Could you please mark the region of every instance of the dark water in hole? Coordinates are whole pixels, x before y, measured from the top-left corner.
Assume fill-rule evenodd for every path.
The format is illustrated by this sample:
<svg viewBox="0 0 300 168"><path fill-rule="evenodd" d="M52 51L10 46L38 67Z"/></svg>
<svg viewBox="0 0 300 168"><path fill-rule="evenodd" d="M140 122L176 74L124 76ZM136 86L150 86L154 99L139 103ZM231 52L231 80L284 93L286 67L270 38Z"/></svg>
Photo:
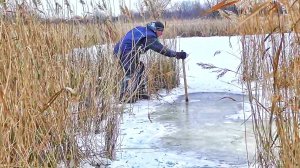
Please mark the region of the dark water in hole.
<svg viewBox="0 0 300 168"><path fill-rule="evenodd" d="M225 93L196 93L188 95L190 100L186 105L184 96L180 96L174 103L161 106L157 110L155 114L156 122L161 122L171 132L161 138L158 147L167 150L175 151L179 154L186 155L192 154L193 157L200 158L206 158L209 160L214 160L220 163L224 163L237 166L247 164L247 152L245 142L245 128L247 131L247 139L249 159L251 160L253 156L255 146L252 130L251 121L245 122L241 119L231 119L227 116L231 116L243 110L243 104L247 99L244 95Z"/></svg>

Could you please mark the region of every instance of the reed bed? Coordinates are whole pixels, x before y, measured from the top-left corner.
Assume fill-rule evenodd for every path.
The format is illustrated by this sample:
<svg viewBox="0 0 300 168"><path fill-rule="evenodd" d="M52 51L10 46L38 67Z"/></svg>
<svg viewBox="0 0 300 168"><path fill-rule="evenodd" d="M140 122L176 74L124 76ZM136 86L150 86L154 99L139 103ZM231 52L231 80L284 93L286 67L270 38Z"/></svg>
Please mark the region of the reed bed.
<svg viewBox="0 0 300 168"><path fill-rule="evenodd" d="M165 29L164 33L163 38L170 39L176 38L177 36L186 37L190 37L197 36L201 37L216 36L227 36L236 35L239 33L235 28L234 30L235 27L230 20L222 18L217 18L219 19L193 19L187 20L171 19L165 20L167 19L160 19L164 24L165 22ZM149 22L153 20L149 19L141 21L133 21L129 23L115 23L120 33L120 34L125 33L133 27L136 26L145 25Z"/></svg>
<svg viewBox="0 0 300 168"><path fill-rule="evenodd" d="M99 23L85 23L45 22L29 14L25 17L21 11L16 10L13 19L1 16L0 22L0 129L2 133L0 139L0 167L55 167L59 166L72 167L78 167L85 162L95 166L105 165L108 159L115 159L115 153L119 146L118 136L119 132L119 126L124 106L120 106L118 101L120 85L123 73L112 51L113 44L125 33L121 30L125 27L120 22L114 23L109 19ZM177 78L171 77L177 75L176 63L174 59L158 57L151 52L145 58L149 69L146 75L149 76L149 93L156 93L159 87L170 89L178 84Z"/></svg>
<svg viewBox="0 0 300 168"><path fill-rule="evenodd" d="M1 19L1 43L0 92L1 128L2 134L0 144L0 167L57 167L58 163L71 167L78 166L81 159L95 154L98 158L112 158L115 147L118 124L121 110L112 99L118 91L118 78L109 78L113 76L120 76L120 71L113 60L114 58L108 48L96 47L97 51L93 53L84 48L99 41L101 37L110 40L106 35L95 36L94 32L98 32L96 25L92 32L90 25L71 25L62 23L56 24L43 23L33 18L29 21L21 19L11 22ZM103 145L98 148L90 148L82 145L98 138L102 136L105 140ZM114 68L102 69L108 65ZM106 23L106 30L110 29Z"/></svg>
<svg viewBox="0 0 300 168"><path fill-rule="evenodd" d="M234 4L238 6L242 12L238 15L230 14L225 14L225 18L230 18L234 26L233 31L241 36L242 50L241 69L241 81L245 86L248 94L252 115L251 115L256 142L256 153L253 164L256 167L299 167L300 162L299 133L299 104L299 52L299 38L300 0L289 1L287 0L273 1L269 0L253 1L248 0L242 1L228 1L224 0L215 5L208 12L216 11Z"/></svg>
<svg viewBox="0 0 300 168"><path fill-rule="evenodd" d="M252 13L240 17L238 30L243 34L241 39L242 45L242 79L248 91L249 99L251 104L253 127L256 139L257 149L255 165L259 167L299 167L300 163L299 110L299 62L299 55L300 51L299 40L300 0L293 1L281 0L280 5L284 6L287 10L287 14L281 14L273 11L278 8L274 8L272 1L262 1L258 3L252 4L253 9Z"/></svg>
<svg viewBox="0 0 300 168"><path fill-rule="evenodd" d="M238 31L233 31L234 26L230 20L222 18L214 19L201 19L181 20L174 20L166 21L167 29L165 33L165 36L170 38L171 37L181 36L182 37L190 37L197 36L201 37L218 36L225 36L236 35Z"/></svg>

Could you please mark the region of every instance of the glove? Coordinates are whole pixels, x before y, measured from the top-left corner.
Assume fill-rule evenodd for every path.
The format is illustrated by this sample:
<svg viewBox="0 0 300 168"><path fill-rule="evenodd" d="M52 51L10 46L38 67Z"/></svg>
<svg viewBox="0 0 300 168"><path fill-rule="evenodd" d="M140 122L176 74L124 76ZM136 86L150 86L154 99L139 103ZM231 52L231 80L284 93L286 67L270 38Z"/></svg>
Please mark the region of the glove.
<svg viewBox="0 0 300 168"><path fill-rule="evenodd" d="M187 56L186 52L182 51L180 52L176 52L176 56L174 56L178 59L185 59Z"/></svg>

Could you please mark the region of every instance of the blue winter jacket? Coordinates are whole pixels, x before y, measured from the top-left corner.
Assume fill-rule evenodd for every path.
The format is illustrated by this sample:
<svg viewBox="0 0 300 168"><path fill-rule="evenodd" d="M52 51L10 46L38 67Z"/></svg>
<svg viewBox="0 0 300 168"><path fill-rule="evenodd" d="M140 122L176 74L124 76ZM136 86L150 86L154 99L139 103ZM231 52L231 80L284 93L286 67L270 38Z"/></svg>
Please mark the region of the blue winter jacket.
<svg viewBox="0 0 300 168"><path fill-rule="evenodd" d="M130 62L134 61L138 61L137 60L140 54L145 52L150 49L169 57L174 57L176 56L176 52L167 48L160 43L156 34L154 31L147 27L138 26L129 31L115 46L114 49L114 54L118 56L122 59L126 59L124 57L129 58L127 57L131 57ZM132 58L136 56L136 59Z"/></svg>

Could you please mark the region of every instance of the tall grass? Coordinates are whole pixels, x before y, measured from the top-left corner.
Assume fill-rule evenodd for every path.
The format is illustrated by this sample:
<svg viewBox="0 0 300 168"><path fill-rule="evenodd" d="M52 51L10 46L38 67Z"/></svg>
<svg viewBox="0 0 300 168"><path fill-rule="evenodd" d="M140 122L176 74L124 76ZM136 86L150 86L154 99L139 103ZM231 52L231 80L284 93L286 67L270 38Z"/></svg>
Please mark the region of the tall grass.
<svg viewBox="0 0 300 168"><path fill-rule="evenodd" d="M118 93L118 87L120 71L111 53L111 47L96 47L97 51L93 53L88 49L83 48L104 40L110 44L112 40L112 24L75 25L63 23L46 23L29 16L26 20L16 11L15 20L9 20L3 17L0 20L1 27L0 50L1 57L0 76L0 124L1 135L0 142L0 167L56 167L60 162L69 167L78 166L82 158L104 157L113 158L116 146L116 138L118 134L118 124L121 111L114 99ZM91 143L100 138L106 139L97 146L85 145Z"/></svg>
<svg viewBox="0 0 300 168"><path fill-rule="evenodd" d="M1 142L1 163L3 166L20 167L28 167L37 165L41 162L45 166L54 166L56 158L64 156L62 152L68 151L76 154L76 149L66 150L62 149L74 146L74 139L63 129L71 123L65 121L71 114L67 112L68 104L66 100L70 95L66 88L70 87L67 82L67 73L65 73L65 60L62 55L67 53L68 47L59 40L65 37L43 33L39 24L32 21L26 25L21 21L14 23L7 23L2 20L1 43L1 90L2 104L1 122L2 124L1 129L2 133ZM75 156L66 153L65 156ZM55 29L50 33L56 33ZM62 150L61 156L58 150Z"/></svg>
<svg viewBox="0 0 300 168"><path fill-rule="evenodd" d="M161 19L157 19L165 23L165 28L163 38L172 39L178 37L176 36L186 37L190 37L197 36L201 37L216 36L227 36L238 35L239 33L240 32L235 29L235 25L230 20L222 18L217 18L219 19L197 19L185 20L171 19L167 20ZM136 26L141 25L145 25L149 22L154 20L152 19L147 19L147 20L135 22L127 23L122 23L122 26L119 26L120 23L116 23L119 32L124 34L125 33L133 27Z"/></svg>
<svg viewBox="0 0 300 168"><path fill-rule="evenodd" d="M300 0L291 1L287 0L273 1L269 0L253 1L248 0L244 1L228 1L224 0L214 6L210 11L220 10L222 8L229 5L236 4L243 12L236 16L226 15L227 18L235 18L233 23L236 23L234 29L241 35L242 51L241 69L242 73L241 81L245 84L248 93L252 114L253 129L255 134L257 149L254 165L260 167L299 167L300 163L299 132L299 102L299 38ZM282 7L288 12L286 13L281 13Z"/></svg>
<svg viewBox="0 0 300 168"><path fill-rule="evenodd" d="M253 12L241 18L239 30L243 35L241 40L243 52L242 54L243 80L247 88L251 105L253 126L255 134L257 146L257 164L260 167L299 167L300 163L299 118L299 71L299 40L300 0L293 1L281 0L281 4L287 9L287 14L280 14L273 11L278 9L273 7L273 4L268 1L253 4Z"/></svg>
<svg viewBox="0 0 300 168"><path fill-rule="evenodd" d="M219 19L202 19L182 20L175 20L177 19L166 21L166 23L167 29L164 36L169 38L178 36L185 37L190 37L197 36L201 37L216 36L226 36L237 35L238 31L234 31L234 26L230 20L222 18L217 18Z"/></svg>
<svg viewBox="0 0 300 168"><path fill-rule="evenodd" d="M120 83L123 73L116 58L112 54L112 44L125 33L121 31L124 26L119 27L123 23L113 23L108 19L101 23L95 23L73 24L61 22L56 23L44 22L30 14L24 16L24 11L16 10L13 17L9 18L2 16L0 20L0 111L0 167L56 167L60 164L70 167L77 167L84 161L97 165L106 164L103 158L114 159L118 144L119 127L123 106L118 105ZM173 76L177 75L174 60L148 55L145 62L150 62L148 72L150 93L155 93L159 87L171 88L178 84ZM163 67L158 69L151 67ZM101 46L95 44L106 44Z"/></svg>

